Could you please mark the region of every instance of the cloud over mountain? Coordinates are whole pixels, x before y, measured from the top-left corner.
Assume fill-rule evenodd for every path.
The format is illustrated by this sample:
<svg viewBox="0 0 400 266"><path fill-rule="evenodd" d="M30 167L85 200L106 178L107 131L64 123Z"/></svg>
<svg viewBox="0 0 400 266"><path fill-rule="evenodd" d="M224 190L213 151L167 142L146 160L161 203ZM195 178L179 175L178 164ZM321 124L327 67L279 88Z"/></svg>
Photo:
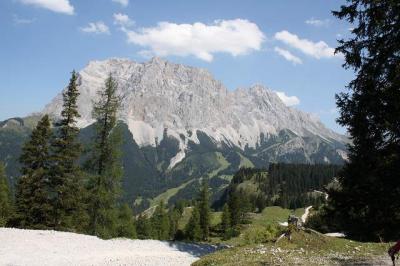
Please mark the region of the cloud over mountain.
<svg viewBox="0 0 400 266"><path fill-rule="evenodd" d="M326 58L331 58L335 56L334 51L336 50L331 47L326 43L324 41L314 42L307 39L303 39L299 38L296 34L293 34L285 30L275 33L275 39L280 41L292 48L296 49L307 55L311 56L317 59Z"/></svg>
<svg viewBox="0 0 400 266"><path fill-rule="evenodd" d="M295 96L288 96L284 93L286 92L275 91L275 92L283 103L287 106L294 106L299 104L300 102L299 98Z"/></svg>
<svg viewBox="0 0 400 266"><path fill-rule="evenodd" d="M191 24L179 24L167 22L160 22L157 26L153 27L142 28L138 30L131 30L123 29L127 36L128 42L145 47L146 47L145 53L161 56L175 55L176 56L187 56L191 55L208 62L212 61L215 53L227 53L233 56L243 55L251 52L260 50L265 37L263 33L256 24L244 19L235 19L233 20L217 20L210 24L206 24L199 22Z"/></svg>

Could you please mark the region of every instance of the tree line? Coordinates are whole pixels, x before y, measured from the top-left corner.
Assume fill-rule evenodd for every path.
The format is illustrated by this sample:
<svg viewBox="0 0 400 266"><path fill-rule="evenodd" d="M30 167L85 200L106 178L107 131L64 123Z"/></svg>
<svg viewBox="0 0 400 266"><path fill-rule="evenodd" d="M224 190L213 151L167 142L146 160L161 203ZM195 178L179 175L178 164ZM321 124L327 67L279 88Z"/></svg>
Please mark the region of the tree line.
<svg viewBox="0 0 400 266"><path fill-rule="evenodd" d="M132 237L136 236L132 212L128 205L122 204L119 200L121 193L121 178L123 171L120 157L121 135L118 129L117 114L120 105L121 99L117 92L117 83L111 74L107 77L103 89L98 92L98 100L94 102L92 115L95 120L96 130L90 149L85 153L86 161L82 167L79 161L82 157L83 149L78 140L79 128L75 125L79 116L77 103L79 92L77 87L78 75L73 70L68 86L63 93L63 103L60 118L53 123L48 115L44 115L33 130L29 139L23 146L20 158L22 176L17 181L14 200L11 194L5 178L4 166L0 163L0 183L1 225L23 228L40 229L50 229L93 234L103 238L109 238L119 236Z"/></svg>
<svg viewBox="0 0 400 266"><path fill-rule="evenodd" d="M116 237L169 240L170 239L185 239L195 241L208 241L210 234L210 193L207 179L203 179L198 197L189 204L181 200L168 209L163 202L159 203L152 214L143 213L135 217L129 204L123 204L121 198L121 178L123 174L121 159L121 133L118 126L117 115L122 99L117 93L118 85L110 73L106 80L103 89L98 92L97 100L93 104L92 116L95 120L95 133L89 149L85 151L78 139L79 129L76 124L79 116L77 101L79 96L77 85L78 76L73 70L68 86L63 93L63 103L60 119L54 121L47 115L43 116L32 131L29 139L23 146L20 158L22 176L17 181L15 195L11 193L6 177L4 164L0 162L0 226L7 226L31 229L48 229L84 233L98 236L106 239ZM190 218L184 228L179 228L179 222L183 217L185 209L191 210Z"/></svg>
<svg viewBox="0 0 400 266"><path fill-rule="evenodd" d="M237 205L235 209L236 215L242 216L247 212L259 212L268 206L279 206L290 209L294 209L310 205L317 206L321 204L325 201L325 195L322 193L326 185L333 181L340 171L341 166L335 165L326 165L296 164L279 163L270 165L268 169L242 168L235 174L221 199L216 205L221 206L227 202L228 206ZM234 218L235 221L240 218Z"/></svg>

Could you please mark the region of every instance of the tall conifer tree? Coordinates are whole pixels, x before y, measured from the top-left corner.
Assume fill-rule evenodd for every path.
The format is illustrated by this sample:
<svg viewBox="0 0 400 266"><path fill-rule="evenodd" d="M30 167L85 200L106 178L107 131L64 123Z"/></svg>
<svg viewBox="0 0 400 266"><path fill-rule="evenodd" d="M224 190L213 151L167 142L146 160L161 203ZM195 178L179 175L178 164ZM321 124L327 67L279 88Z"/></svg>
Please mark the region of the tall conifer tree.
<svg viewBox="0 0 400 266"><path fill-rule="evenodd" d="M117 93L117 84L111 73L106 80L104 89L99 92L99 100L94 105L93 116L96 120L96 133L91 158L89 162L90 168L93 175L89 184L90 196L89 208L90 224L90 233L106 238L112 237L116 234L117 216L117 201L120 196L120 180L122 176L121 153L121 133L117 126L117 113L120 106L121 100Z"/></svg>
<svg viewBox="0 0 400 266"><path fill-rule="evenodd" d="M332 13L337 17L353 24L352 36L348 39L339 41L339 46L336 51L342 53L345 58L344 67L353 69L356 73L356 77L348 85L349 92L342 93L336 96L340 114L339 123L347 128L352 140L349 150L349 161L345 166L340 178L341 189L331 191L329 196L331 213L341 225L343 230L350 236L363 240L396 239L400 238L400 230L394 230L400 225L400 173L399 169L400 161L400 39L400 1L384 0L377 1L371 0L348 0L347 5L343 5L340 10Z"/></svg>
<svg viewBox="0 0 400 266"><path fill-rule="evenodd" d="M10 190L8 182L6 177L4 164L0 161L0 226L5 226L11 217L13 210L13 209Z"/></svg>
<svg viewBox="0 0 400 266"><path fill-rule="evenodd" d="M155 211L151 219L152 225L152 229L154 236L152 236L156 239L163 240L167 240L169 239L170 231L170 223L168 214L165 208L164 202L162 200L158 206L157 206Z"/></svg>
<svg viewBox="0 0 400 266"><path fill-rule="evenodd" d="M36 127L31 134L30 140L23 145L20 161L22 165L21 171L22 175L17 183L16 196L16 200L17 222L19 226L31 228L38 228L42 229L51 227L53 223L50 213L51 208L49 198L49 183L50 153L49 140L52 135L49 118L46 114L38 123Z"/></svg>
<svg viewBox="0 0 400 266"><path fill-rule="evenodd" d="M224 234L224 238L228 238L228 233L231 227L231 215L229 211L229 208L227 204L224 204L223 209L221 221L221 228Z"/></svg>
<svg viewBox="0 0 400 266"><path fill-rule="evenodd" d="M84 213L83 200L83 192L82 175L77 162L81 153L81 145L77 140L79 129L76 125L77 120L80 116L78 112L77 100L79 95L77 84L78 75L73 71L67 88L63 93L63 108L61 112L61 119L55 124L56 128L56 134L51 144L52 148L52 156L51 179L50 181L52 197L52 213L54 221L54 227L57 229L76 229L82 226Z"/></svg>
<svg viewBox="0 0 400 266"><path fill-rule="evenodd" d="M129 206L128 204L124 204L119 207L118 214L117 237L124 237L133 239L138 237L137 236L135 222L132 210Z"/></svg>
<svg viewBox="0 0 400 266"><path fill-rule="evenodd" d="M208 181L205 177L202 182L202 186L200 192L199 203L200 225L202 233L202 239L204 240L208 240L209 235L210 221L210 211L209 192Z"/></svg>
<svg viewBox="0 0 400 266"><path fill-rule="evenodd" d="M185 228L185 235L187 239L194 241L198 241L202 240L202 231L200 223L200 215L198 206L194 206L192 212L191 216Z"/></svg>

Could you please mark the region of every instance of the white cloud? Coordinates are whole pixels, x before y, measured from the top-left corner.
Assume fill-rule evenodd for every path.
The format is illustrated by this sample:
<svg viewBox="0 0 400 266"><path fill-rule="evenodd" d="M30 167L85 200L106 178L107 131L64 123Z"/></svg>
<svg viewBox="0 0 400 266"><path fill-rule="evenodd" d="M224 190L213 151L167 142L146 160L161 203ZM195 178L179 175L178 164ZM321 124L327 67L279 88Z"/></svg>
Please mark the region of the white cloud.
<svg viewBox="0 0 400 266"><path fill-rule="evenodd" d="M292 62L294 65L298 64L302 64L302 60L294 55L289 51L281 48L279 47L275 47L274 50L276 52L283 57L288 61Z"/></svg>
<svg viewBox="0 0 400 266"><path fill-rule="evenodd" d="M114 24L121 25L119 26L126 27L132 26L136 23L134 21L130 19L128 15L120 13L114 13L113 18L114 16Z"/></svg>
<svg viewBox="0 0 400 266"><path fill-rule="evenodd" d="M112 0L113 2L118 3L122 6L125 7L127 7L129 4L129 0Z"/></svg>
<svg viewBox="0 0 400 266"><path fill-rule="evenodd" d="M74 15L74 7L70 4L69 0L19 0L22 4L32 5L50 10L58 13L62 13L70 15Z"/></svg>
<svg viewBox="0 0 400 266"><path fill-rule="evenodd" d="M217 20L208 25L198 22L191 24L178 24L167 22L161 22L155 27L143 28L138 31L132 31L123 29L127 35L128 42L142 46L147 47L146 54L150 53L160 56L174 55L179 56L187 56L192 55L198 58L209 62L213 60L213 54L220 52L228 53L234 56L243 55L255 50L260 50L265 37L256 24L244 19L236 19L234 20Z"/></svg>
<svg viewBox="0 0 400 266"><path fill-rule="evenodd" d="M85 27L81 27L80 30L87 33L102 34L110 34L109 28L104 22L100 21L96 22L91 22Z"/></svg>
<svg viewBox="0 0 400 266"><path fill-rule="evenodd" d="M14 14L13 16L13 20L14 24L31 24L37 20L33 18L34 19L29 19L21 18L18 16Z"/></svg>
<svg viewBox="0 0 400 266"><path fill-rule="evenodd" d="M330 22L330 20L329 19L325 19L323 20L311 18L311 19L306 20L305 23L312 26L319 27L325 27L329 26Z"/></svg>
<svg viewBox="0 0 400 266"><path fill-rule="evenodd" d="M286 92L275 91L275 92L282 101L286 106L291 106L298 105L300 102L299 98L295 96L288 96L284 93Z"/></svg>
<svg viewBox="0 0 400 266"><path fill-rule="evenodd" d="M293 48L297 49L302 52L317 59L324 58L331 58L335 56L334 51L336 50L333 48L328 46L328 44L323 41L315 42L305 39L300 39L298 36L287 31L280 31L275 34L275 39L280 41Z"/></svg>

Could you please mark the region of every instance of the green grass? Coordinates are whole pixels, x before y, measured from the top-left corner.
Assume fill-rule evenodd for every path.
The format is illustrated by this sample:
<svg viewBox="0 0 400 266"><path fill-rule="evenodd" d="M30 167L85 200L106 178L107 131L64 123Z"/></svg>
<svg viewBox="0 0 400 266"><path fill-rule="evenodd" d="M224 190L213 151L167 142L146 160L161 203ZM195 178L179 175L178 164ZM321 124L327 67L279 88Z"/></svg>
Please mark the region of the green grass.
<svg viewBox="0 0 400 266"><path fill-rule="evenodd" d="M225 241L221 241L221 239L217 238L212 239L212 243L217 243L222 242L229 245L237 246L241 246L246 245L255 241L251 238L258 238L257 234L263 234L266 228L270 227L274 228L279 227L279 222L285 222L290 214L293 214L299 217L304 213L304 208L301 208L294 210L285 209L277 206L270 206L272 207L267 207L260 213L248 213L249 217L250 223L241 226L241 232L239 236L230 239Z"/></svg>
<svg viewBox="0 0 400 266"><path fill-rule="evenodd" d="M222 241L217 238L212 238L212 243L224 243L234 247L225 249L203 257L198 261L193 264L193 266L229 265L242 266L265 265L355 265L380 265L389 262L386 252L389 244L373 243L363 243L345 239L328 237L317 232L308 230L301 230L293 233L291 241L283 237L278 243L274 243L277 238L285 229L277 224L286 221L289 215L293 214L299 217L304 213L304 208L296 209L294 211L275 206L265 208L262 213L250 215L251 223L242 227L240 235L227 241Z"/></svg>
<svg viewBox="0 0 400 266"><path fill-rule="evenodd" d="M215 152L216 161L218 162L219 166L219 167L215 169L208 173L208 177L211 178L217 176L219 172L224 170L230 166L230 164L225 158L222 154L221 152Z"/></svg>
<svg viewBox="0 0 400 266"><path fill-rule="evenodd" d="M178 223L178 229L184 230L184 229L186 225L189 221L193 208L194 207L185 207L182 216Z"/></svg>
<svg viewBox="0 0 400 266"><path fill-rule="evenodd" d="M240 157L240 161L239 168L245 167L248 168L253 168L254 166L254 164L247 158L242 155L243 154L237 153Z"/></svg>
<svg viewBox="0 0 400 266"><path fill-rule="evenodd" d="M291 242L285 238L275 244L273 241L260 244L255 244L242 246L238 246L213 253L202 258L193 264L193 266L201 266L216 265L220 266L229 265L235 265L239 266L244 265L320 265L379 265L390 261L385 257L387 248L387 244L373 243L363 243L344 239L334 238L311 232L301 231L294 233Z"/></svg>
<svg viewBox="0 0 400 266"><path fill-rule="evenodd" d="M180 229L184 229L190 218L193 208L191 207L186 207L183 212L182 216L178 223L178 228ZM221 222L222 212L211 212L210 218L210 222L211 226L215 226L219 224Z"/></svg>
<svg viewBox="0 0 400 266"><path fill-rule="evenodd" d="M252 220L253 225L254 224L266 226L267 225L275 225L279 223L277 222L283 222L287 221L289 215L294 214L295 216L302 217L300 216L304 214L304 208L301 208L294 210L285 209L281 207L277 206L274 206L270 207L266 207L261 213L257 214L255 214Z"/></svg>
<svg viewBox="0 0 400 266"><path fill-rule="evenodd" d="M196 180L194 179L186 182L177 187L169 189L164 192L160 194L156 197L150 200L150 208L156 206L161 203L162 200L166 205L168 203L169 199L173 196L180 190L184 188L192 182Z"/></svg>
<svg viewBox="0 0 400 266"><path fill-rule="evenodd" d="M213 212L211 213L210 222L211 226L215 226L221 223L222 213L223 212Z"/></svg>

